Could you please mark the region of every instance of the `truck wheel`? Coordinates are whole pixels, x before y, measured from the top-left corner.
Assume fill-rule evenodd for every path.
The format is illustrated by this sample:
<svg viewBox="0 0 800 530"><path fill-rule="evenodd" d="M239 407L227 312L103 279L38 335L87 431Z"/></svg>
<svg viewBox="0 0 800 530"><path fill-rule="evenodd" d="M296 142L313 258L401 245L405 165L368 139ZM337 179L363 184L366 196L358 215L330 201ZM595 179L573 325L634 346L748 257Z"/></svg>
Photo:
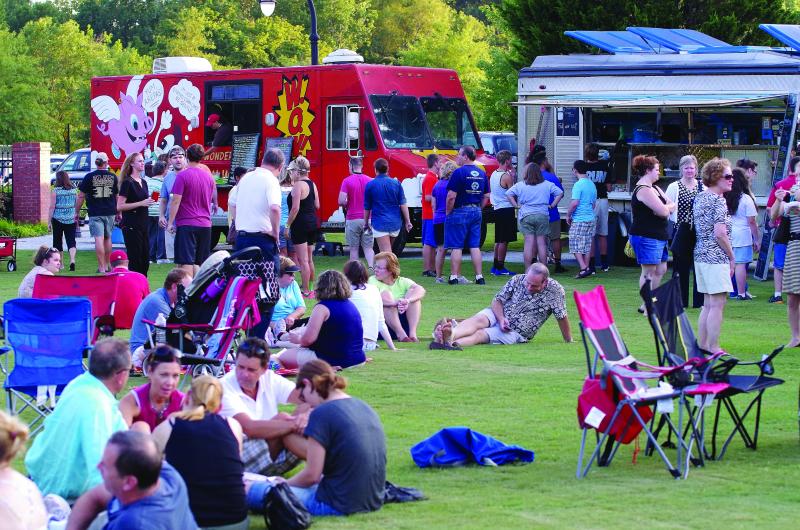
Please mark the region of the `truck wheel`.
<svg viewBox="0 0 800 530"><path fill-rule="evenodd" d="M223 228L213 227L210 240L210 251L213 252L215 248L220 244L220 240L225 232Z"/></svg>

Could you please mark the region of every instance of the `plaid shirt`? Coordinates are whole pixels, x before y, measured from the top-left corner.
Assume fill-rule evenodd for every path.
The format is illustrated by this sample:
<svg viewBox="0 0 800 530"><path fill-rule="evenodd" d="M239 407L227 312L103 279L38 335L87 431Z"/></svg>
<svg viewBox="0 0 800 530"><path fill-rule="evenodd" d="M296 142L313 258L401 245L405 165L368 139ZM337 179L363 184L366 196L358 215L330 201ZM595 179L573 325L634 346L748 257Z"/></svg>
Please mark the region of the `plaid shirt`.
<svg viewBox="0 0 800 530"><path fill-rule="evenodd" d="M495 297L503 306L505 316L508 320L511 328L529 341L533 337L552 313L559 320L567 317L565 294L563 287L554 279L549 278L543 291L535 294L530 294L524 284L525 274L520 274L511 278Z"/></svg>

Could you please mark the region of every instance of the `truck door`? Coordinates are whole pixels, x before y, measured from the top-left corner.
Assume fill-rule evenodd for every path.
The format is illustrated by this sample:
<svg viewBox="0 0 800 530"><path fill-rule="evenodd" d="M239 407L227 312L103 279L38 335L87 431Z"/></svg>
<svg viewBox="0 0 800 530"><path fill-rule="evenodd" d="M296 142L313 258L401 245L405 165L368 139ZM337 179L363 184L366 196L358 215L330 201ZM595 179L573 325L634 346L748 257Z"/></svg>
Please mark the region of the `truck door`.
<svg viewBox="0 0 800 530"><path fill-rule="evenodd" d="M321 180L318 185L321 196L321 221L324 226L333 223L344 223L344 216L338 205L338 196L342 181L349 173L349 160L351 156L360 156L362 149L360 139L361 134L360 120L362 105L351 100L324 99L325 121L325 142L322 155Z"/></svg>

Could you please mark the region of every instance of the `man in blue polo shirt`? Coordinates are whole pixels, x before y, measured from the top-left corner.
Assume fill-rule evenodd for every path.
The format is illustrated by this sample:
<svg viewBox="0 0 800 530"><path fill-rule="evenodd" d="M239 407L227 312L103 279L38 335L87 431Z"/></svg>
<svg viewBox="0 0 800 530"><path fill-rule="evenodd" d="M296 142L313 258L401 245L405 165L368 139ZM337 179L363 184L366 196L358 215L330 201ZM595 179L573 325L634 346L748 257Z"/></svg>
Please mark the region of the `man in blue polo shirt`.
<svg viewBox="0 0 800 530"><path fill-rule="evenodd" d="M374 164L376 177L365 185L364 212L365 228L370 227L378 244L380 252L391 252L394 239L398 236L403 226L409 233L412 227L404 193L402 187L398 181L388 175L388 162L382 158L378 158Z"/></svg>
<svg viewBox="0 0 800 530"><path fill-rule="evenodd" d="M473 147L466 145L460 149L455 161L460 167L452 173L447 185L447 196L444 247L451 250L451 275L448 283L452 285L470 283L461 274L462 248L470 248L470 253L475 273L475 284L486 284L482 274L482 258L480 247L482 216L481 210L489 202L489 186L486 173L474 164L476 154Z"/></svg>

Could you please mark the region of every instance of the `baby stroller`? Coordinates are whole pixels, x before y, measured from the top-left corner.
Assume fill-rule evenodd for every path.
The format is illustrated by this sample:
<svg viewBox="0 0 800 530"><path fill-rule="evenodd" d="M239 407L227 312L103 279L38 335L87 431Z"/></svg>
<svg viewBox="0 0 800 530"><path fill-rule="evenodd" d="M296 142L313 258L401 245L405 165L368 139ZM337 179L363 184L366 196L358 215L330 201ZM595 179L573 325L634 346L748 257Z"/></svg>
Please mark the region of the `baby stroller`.
<svg viewBox="0 0 800 530"><path fill-rule="evenodd" d="M178 299L164 326L145 320L151 330L151 346L158 342L165 342L182 352L182 363L195 366L191 371L195 375L210 373L221 377L226 371L226 366L233 363L235 351L244 333L260 321L259 304L275 303L280 295L273 262L263 260L259 247L250 247L231 254L224 251L216 252L205 261L190 286L185 289L178 287Z"/></svg>

